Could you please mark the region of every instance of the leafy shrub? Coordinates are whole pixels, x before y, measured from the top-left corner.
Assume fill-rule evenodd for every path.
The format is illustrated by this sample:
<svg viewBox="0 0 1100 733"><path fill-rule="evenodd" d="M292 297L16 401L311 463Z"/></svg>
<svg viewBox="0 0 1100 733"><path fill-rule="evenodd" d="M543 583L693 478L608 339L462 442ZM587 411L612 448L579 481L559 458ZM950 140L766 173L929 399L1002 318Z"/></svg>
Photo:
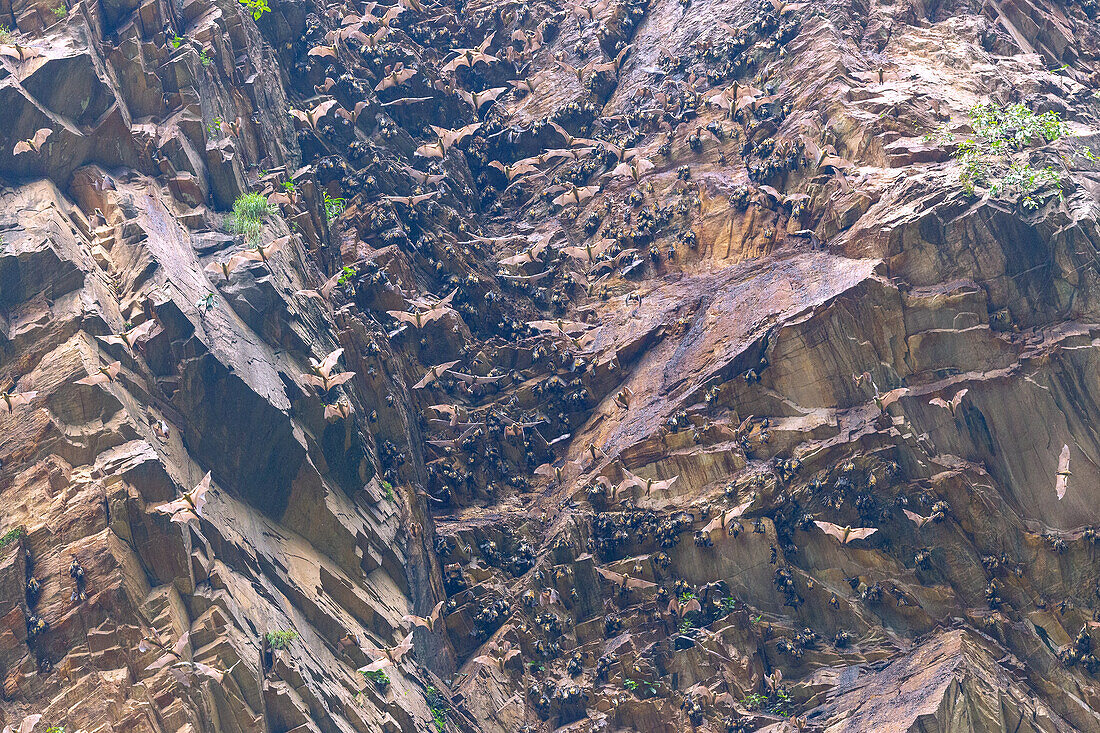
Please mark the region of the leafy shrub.
<svg viewBox="0 0 1100 733"><path fill-rule="evenodd" d="M995 198L1011 196L1027 210L1037 209L1042 201L1035 196L1043 190L1061 187L1061 174L1054 167L1035 168L1026 162L1011 159L1012 155L1035 145L1055 141L1068 134L1068 129L1057 113L1052 111L1036 114L1020 103L1001 107L987 103L975 105L969 112L970 124L975 134L958 145L957 154L962 166L959 177L967 194L976 195L978 186L987 188L990 196ZM924 138L929 141L946 142L953 138L950 134L942 130Z"/></svg>
<svg viewBox="0 0 1100 733"><path fill-rule="evenodd" d="M323 196L326 221L331 224L345 209L346 203L344 198L332 198L326 191Z"/></svg>
<svg viewBox="0 0 1100 733"><path fill-rule="evenodd" d="M433 719L433 723L436 729L440 733L444 733L446 727L447 715L447 709L446 702L441 693L433 686L428 685L425 691L425 698Z"/></svg>
<svg viewBox="0 0 1100 733"><path fill-rule="evenodd" d="M258 21L265 12L270 12L270 8L266 0L237 0L251 12L253 18Z"/></svg>
<svg viewBox="0 0 1100 733"><path fill-rule="evenodd" d="M22 527L17 527L10 530L0 537L0 548L5 547L20 538L24 535L24 531Z"/></svg>
<svg viewBox="0 0 1100 733"><path fill-rule="evenodd" d="M64 5L60 5L52 9L53 14L59 19L63 18L67 15L68 9Z"/></svg>
<svg viewBox="0 0 1100 733"><path fill-rule="evenodd" d="M380 670L374 670L376 671L362 672L363 676L370 680L376 685L380 687L387 687L390 683L390 679L384 671Z"/></svg>
<svg viewBox="0 0 1100 733"><path fill-rule="evenodd" d="M10 44L12 40L12 32L10 27L0 23L0 45Z"/></svg>
<svg viewBox="0 0 1100 733"><path fill-rule="evenodd" d="M264 636L268 643L272 648L281 650L286 648L294 641L299 638L299 634L295 631L291 630L279 630L281 631L269 632Z"/></svg>
<svg viewBox="0 0 1100 733"><path fill-rule="evenodd" d="M263 222L267 217L275 213L275 209L269 204L264 196L258 193L245 193L236 199L229 222L231 231L244 237L252 245L259 241Z"/></svg>
<svg viewBox="0 0 1100 733"><path fill-rule="evenodd" d="M773 695L767 695L756 693L752 693L741 700L741 705L749 710L760 711L789 718L792 713L792 700L788 692L783 689L778 689Z"/></svg>

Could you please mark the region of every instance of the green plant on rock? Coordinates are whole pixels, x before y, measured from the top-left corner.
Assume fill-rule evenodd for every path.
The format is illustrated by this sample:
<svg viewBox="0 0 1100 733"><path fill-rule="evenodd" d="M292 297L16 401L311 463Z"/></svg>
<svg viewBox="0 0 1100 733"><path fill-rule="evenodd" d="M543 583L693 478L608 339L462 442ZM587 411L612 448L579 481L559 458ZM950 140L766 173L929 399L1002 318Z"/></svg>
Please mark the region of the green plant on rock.
<svg viewBox="0 0 1100 733"><path fill-rule="evenodd" d="M624 682L624 687L631 691L635 691L639 688L639 683L635 680L631 679L626 679Z"/></svg>
<svg viewBox="0 0 1100 733"><path fill-rule="evenodd" d="M336 198L330 197L326 191L323 196L323 200L326 220L327 223L331 223L342 214L345 209L346 203L344 198Z"/></svg>
<svg viewBox="0 0 1100 733"><path fill-rule="evenodd" d="M179 49L184 41L183 36L175 35L170 42L173 48Z"/></svg>
<svg viewBox="0 0 1100 733"><path fill-rule="evenodd" d="M759 693L752 693L741 700L741 706L752 711L760 711L789 718L792 713L792 706L793 702L788 692L783 689L779 689L771 695L766 695Z"/></svg>
<svg viewBox="0 0 1100 733"><path fill-rule="evenodd" d="M213 59L211 56L207 55L206 51L207 50L203 49L199 51L199 59L202 66L207 67L212 63Z"/></svg>
<svg viewBox="0 0 1100 733"><path fill-rule="evenodd" d="M24 531L22 527L17 527L10 530L0 537L0 548L5 547L20 538L24 535Z"/></svg>
<svg viewBox="0 0 1100 733"><path fill-rule="evenodd" d="M6 45L11 43L12 41L13 34L10 27L0 23L0 45Z"/></svg>
<svg viewBox="0 0 1100 733"><path fill-rule="evenodd" d="M249 244L255 245L259 242L262 229L263 221L269 216L275 213L275 209L261 193L247 193L241 195L235 200L233 210L229 220L230 230L234 233L243 236Z"/></svg>
<svg viewBox="0 0 1100 733"><path fill-rule="evenodd" d="M438 690L433 686L428 685L425 691L425 699L431 713L434 726L439 733L444 733L446 728L447 716L447 708L446 701Z"/></svg>
<svg viewBox="0 0 1100 733"><path fill-rule="evenodd" d="M356 274L354 268L348 266L344 266L341 271L340 277L338 279L338 285L342 287L346 285L353 280Z"/></svg>
<svg viewBox="0 0 1100 733"><path fill-rule="evenodd" d="M258 21L264 13L269 12L271 9L266 0L237 0L251 12L253 18Z"/></svg>
<svg viewBox="0 0 1100 733"><path fill-rule="evenodd" d="M267 632L265 638L270 646L274 649L286 649L291 643L299 638L299 634L295 631L291 630L279 630L281 631Z"/></svg>
<svg viewBox="0 0 1100 733"><path fill-rule="evenodd" d="M1037 168L1022 160L1014 160L1013 156L1035 146L1058 140L1068 134L1068 128L1056 112L1050 111L1037 114L1022 104L1002 106L987 103L975 105L969 112L970 126L974 134L958 144L956 154L961 164L959 178L967 195L977 195L980 187L986 189L992 198L1012 198L1026 210L1036 210L1042 203L1042 192L1061 188L1061 174L1051 166ZM926 141L941 143L952 141L953 136L944 129L924 137Z"/></svg>
<svg viewBox="0 0 1100 733"><path fill-rule="evenodd" d="M383 480L381 483L384 493L384 498L391 502L395 501L395 497L392 484L390 482Z"/></svg>
<svg viewBox="0 0 1100 733"><path fill-rule="evenodd" d="M67 15L68 11L67 7L63 5L60 5L52 9L53 14L59 19L63 18Z"/></svg>
<svg viewBox="0 0 1100 733"><path fill-rule="evenodd" d="M64 726L53 725L46 728L46 733L66 733L66 730Z"/></svg>
<svg viewBox="0 0 1100 733"><path fill-rule="evenodd" d="M381 670L373 670L375 671L362 672L363 676L379 687L385 687L389 685L391 681L387 674Z"/></svg>

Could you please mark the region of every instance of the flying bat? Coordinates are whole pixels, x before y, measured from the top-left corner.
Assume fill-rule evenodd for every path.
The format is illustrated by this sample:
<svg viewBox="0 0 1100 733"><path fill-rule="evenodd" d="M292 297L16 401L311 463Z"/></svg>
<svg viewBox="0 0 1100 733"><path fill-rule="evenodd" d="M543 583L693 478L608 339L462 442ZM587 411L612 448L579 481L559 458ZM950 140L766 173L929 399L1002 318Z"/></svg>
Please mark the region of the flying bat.
<svg viewBox="0 0 1100 733"><path fill-rule="evenodd" d="M494 667L503 672L509 660L521 654L520 649L514 648L510 642L506 641L496 647L495 651L492 654L475 656L472 661L487 667Z"/></svg>
<svg viewBox="0 0 1100 733"><path fill-rule="evenodd" d="M561 250L563 254L576 260L590 264L594 263L598 257L608 250L614 244L616 240L609 238L604 238L594 243L590 242L586 242L583 246L577 247L566 247Z"/></svg>
<svg viewBox="0 0 1100 733"><path fill-rule="evenodd" d="M849 526L842 527L832 523L824 521L815 520L814 524L827 534L834 537L843 544L848 544L853 541L866 538L878 531L878 528L853 528Z"/></svg>
<svg viewBox="0 0 1100 733"><path fill-rule="evenodd" d="M464 90L458 90L458 96L472 106L476 111L480 112L481 108L486 104L494 101L500 96L509 90L505 87L499 87L477 92L467 92Z"/></svg>
<svg viewBox="0 0 1100 733"><path fill-rule="evenodd" d="M428 310L420 311L416 311L411 313L404 311L387 311L387 314L396 320L408 323L419 329L426 326L434 321L441 319L452 310L445 305L438 305Z"/></svg>
<svg viewBox="0 0 1100 733"><path fill-rule="evenodd" d="M289 237L281 237L265 245L257 243L250 249L243 251L242 256L250 260L257 261L261 261L265 264L269 264L268 260L271 255L278 251L289 241Z"/></svg>
<svg viewBox="0 0 1100 733"><path fill-rule="evenodd" d="M13 412L14 407L30 404L34 400L37 395L37 391L31 391L20 393L16 393L4 391L0 393L0 401L3 401L7 406L9 414Z"/></svg>
<svg viewBox="0 0 1100 733"><path fill-rule="evenodd" d="M365 674L378 671L388 666L394 665L413 648L412 639L413 633L410 631L396 646L380 650L372 649L364 650L368 653L378 658L377 661L359 669L358 672Z"/></svg>
<svg viewBox="0 0 1100 733"><path fill-rule="evenodd" d="M916 524L918 529L922 528L927 524L932 521L932 516L926 517L906 509L902 509L905 516Z"/></svg>
<svg viewBox="0 0 1100 733"><path fill-rule="evenodd" d="M443 612L444 602L440 600L426 618L410 614L402 617L402 621L413 626L420 626L433 633L443 626Z"/></svg>
<svg viewBox="0 0 1100 733"><path fill-rule="evenodd" d="M346 420L353 411L351 405L345 400L341 399L332 405L325 405L324 418L327 421L334 422L340 419Z"/></svg>
<svg viewBox="0 0 1100 733"><path fill-rule="evenodd" d="M534 475L546 476L559 485L563 485L567 480L571 479L580 468L580 464L574 461L566 461L560 466L555 466L549 463L541 465L534 470Z"/></svg>
<svg viewBox="0 0 1100 733"><path fill-rule="evenodd" d="M228 281L231 273L238 267L253 260L239 253L231 256L228 260L219 262L217 261L209 263L204 269L206 272L219 273Z"/></svg>
<svg viewBox="0 0 1100 733"><path fill-rule="evenodd" d="M749 500L731 509L723 511L706 525L702 530L706 533L712 535L723 530L729 531L732 521L740 517L746 512L753 502L752 497Z"/></svg>
<svg viewBox="0 0 1100 733"><path fill-rule="evenodd" d="M938 397L931 399L929 404L941 407L948 410L953 417L958 409L964 396L968 391L968 389L961 389L948 401Z"/></svg>
<svg viewBox="0 0 1100 733"><path fill-rule="evenodd" d="M397 64L375 87L375 91L379 92L389 88L401 85L412 78L416 73L416 69L404 68L401 64Z"/></svg>
<svg viewBox="0 0 1100 733"><path fill-rule="evenodd" d="M128 350L132 350L138 340L147 336L156 328L157 324L156 320L148 320L131 329L120 334L103 337L97 337L102 341L108 344L124 345Z"/></svg>
<svg viewBox="0 0 1100 733"><path fill-rule="evenodd" d="M295 119L316 130L319 122L332 108L339 103L335 100L330 100L321 103L305 111L294 109L289 109L288 114Z"/></svg>
<svg viewBox="0 0 1100 733"><path fill-rule="evenodd" d="M400 203L408 207L412 208L425 201L427 201L439 195L439 191L434 191L428 194L405 196L383 196L385 200L396 203Z"/></svg>
<svg viewBox="0 0 1100 733"><path fill-rule="evenodd" d="M1059 501L1063 498L1067 490L1068 478L1071 474L1070 469L1070 450L1068 444L1064 444L1061 452L1059 458L1058 468L1056 474L1056 494Z"/></svg>
<svg viewBox="0 0 1100 733"><path fill-rule="evenodd" d="M207 500L206 495L211 487L211 475L209 471L200 482L190 492L184 492L181 498L155 507L156 512L169 515L172 522L186 524L203 516L203 509Z"/></svg>
<svg viewBox="0 0 1100 733"><path fill-rule="evenodd" d="M574 185L570 185L568 189L554 198L553 203L563 207L572 204L579 205L591 198L598 192L600 187L598 185L582 187L578 187Z"/></svg>
<svg viewBox="0 0 1100 733"><path fill-rule="evenodd" d="M94 386L112 381L120 373L120 362L116 361L103 367L99 367L96 371L81 379L75 381L75 383L90 386Z"/></svg>
<svg viewBox="0 0 1100 733"><path fill-rule="evenodd" d="M54 131L49 128L39 128L31 138L17 142L12 153L16 156L28 152L41 152L42 147Z"/></svg>
<svg viewBox="0 0 1100 733"><path fill-rule="evenodd" d="M18 728L12 725L8 725L4 727L2 733L30 733L43 716L40 714L35 714L24 717Z"/></svg>
<svg viewBox="0 0 1100 733"><path fill-rule="evenodd" d="M494 160L489 163L489 167L495 168L503 173L510 182L518 177L532 173L539 172L538 166L528 163L518 162L510 165L506 165Z"/></svg>
<svg viewBox="0 0 1100 733"><path fill-rule="evenodd" d="M304 381L314 386L321 392L325 392L332 388L348 381L354 376L356 372L344 372L333 375L332 371L343 352L343 348L339 348L329 354L320 363L314 362L311 358L311 368L313 373L302 375Z"/></svg>
<svg viewBox="0 0 1100 733"><path fill-rule="evenodd" d="M635 589L644 590L655 588L656 584L643 579L630 577L629 575L617 573L602 567L595 567L597 573L623 590L631 590Z"/></svg>
<svg viewBox="0 0 1100 733"><path fill-rule="evenodd" d="M441 377L443 373L455 366L459 361L455 360L430 367L424 375L413 387L413 389L421 389L428 386Z"/></svg>
<svg viewBox="0 0 1100 733"><path fill-rule="evenodd" d="M612 175L618 177L630 177L637 183L642 176L651 171L657 166L646 158L638 158L628 162L624 162L617 164L612 171Z"/></svg>
<svg viewBox="0 0 1100 733"><path fill-rule="evenodd" d="M485 376L474 375L453 371L450 373L457 379L469 386L476 385L497 383L506 377L506 375Z"/></svg>
<svg viewBox="0 0 1100 733"><path fill-rule="evenodd" d="M666 480L645 479L631 472L623 466L619 465L626 478L620 486L620 490L636 486L644 490L647 496L653 491L663 491L671 487L677 481L678 475Z"/></svg>

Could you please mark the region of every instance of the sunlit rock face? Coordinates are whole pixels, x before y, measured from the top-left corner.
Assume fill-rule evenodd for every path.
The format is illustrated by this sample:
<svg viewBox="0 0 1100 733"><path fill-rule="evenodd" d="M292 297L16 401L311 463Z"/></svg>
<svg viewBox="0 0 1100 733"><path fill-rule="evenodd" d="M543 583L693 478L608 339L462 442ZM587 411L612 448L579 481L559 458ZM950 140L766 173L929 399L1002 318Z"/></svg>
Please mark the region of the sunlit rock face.
<svg viewBox="0 0 1100 733"><path fill-rule="evenodd" d="M1100 731L1100 433L1100 9L1095 2L802 3L687 0L504 3L124 2L12 2L0 6L0 724L19 730L161 732L594 731Z"/></svg>

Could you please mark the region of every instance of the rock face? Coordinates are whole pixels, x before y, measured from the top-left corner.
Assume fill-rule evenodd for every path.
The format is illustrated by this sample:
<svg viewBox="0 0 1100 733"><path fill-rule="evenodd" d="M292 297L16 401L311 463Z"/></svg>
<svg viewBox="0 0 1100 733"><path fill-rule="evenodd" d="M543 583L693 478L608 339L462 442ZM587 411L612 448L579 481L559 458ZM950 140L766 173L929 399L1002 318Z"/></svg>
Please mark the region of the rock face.
<svg viewBox="0 0 1100 733"><path fill-rule="evenodd" d="M1100 432L1100 9L1095 0L793 3L707 0L325 3L316 0L50 3L0 0L0 724L41 714L37 730L165 732L536 731L1100 731Z"/></svg>

